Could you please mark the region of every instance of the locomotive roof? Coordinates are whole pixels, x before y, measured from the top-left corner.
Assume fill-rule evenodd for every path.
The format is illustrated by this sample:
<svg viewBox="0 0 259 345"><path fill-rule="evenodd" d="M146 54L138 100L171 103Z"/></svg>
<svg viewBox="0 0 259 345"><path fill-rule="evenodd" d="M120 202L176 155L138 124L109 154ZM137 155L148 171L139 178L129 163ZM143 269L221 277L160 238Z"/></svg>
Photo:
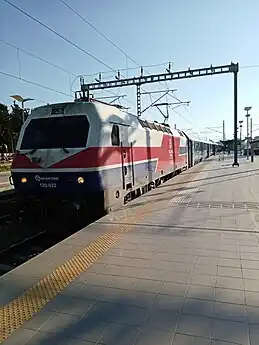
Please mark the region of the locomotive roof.
<svg viewBox="0 0 259 345"><path fill-rule="evenodd" d="M106 121L114 123L122 124L134 127L144 127L151 129L155 129L161 127L165 130L163 131L176 136L185 136L184 133L167 125L160 123L148 120L146 120L117 107L103 102L99 102L68 102L44 105L33 109L30 116L31 118L40 117L45 117L62 114L66 115L86 113L95 109L98 113L100 121Z"/></svg>

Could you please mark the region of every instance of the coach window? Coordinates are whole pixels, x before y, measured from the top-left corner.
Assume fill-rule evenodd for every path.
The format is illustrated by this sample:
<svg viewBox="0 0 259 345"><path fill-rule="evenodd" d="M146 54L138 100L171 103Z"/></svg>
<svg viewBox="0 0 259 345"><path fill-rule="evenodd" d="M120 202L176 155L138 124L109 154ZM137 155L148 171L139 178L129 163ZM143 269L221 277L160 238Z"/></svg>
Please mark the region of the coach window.
<svg viewBox="0 0 259 345"><path fill-rule="evenodd" d="M119 130L119 126L117 125L113 125L112 129L111 136L112 145L114 146L118 146L120 145Z"/></svg>

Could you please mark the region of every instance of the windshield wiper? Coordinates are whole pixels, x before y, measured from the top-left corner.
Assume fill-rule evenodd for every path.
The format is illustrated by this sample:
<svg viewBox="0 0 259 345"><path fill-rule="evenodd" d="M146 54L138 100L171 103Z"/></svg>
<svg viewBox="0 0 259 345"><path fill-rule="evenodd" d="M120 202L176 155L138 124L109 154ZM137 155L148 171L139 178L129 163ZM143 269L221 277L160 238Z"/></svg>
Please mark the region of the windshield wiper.
<svg viewBox="0 0 259 345"><path fill-rule="evenodd" d="M62 148L62 149L65 153L69 153L69 150L65 149L67 148Z"/></svg>
<svg viewBox="0 0 259 345"><path fill-rule="evenodd" d="M35 148L29 152L29 154L33 154L39 149Z"/></svg>

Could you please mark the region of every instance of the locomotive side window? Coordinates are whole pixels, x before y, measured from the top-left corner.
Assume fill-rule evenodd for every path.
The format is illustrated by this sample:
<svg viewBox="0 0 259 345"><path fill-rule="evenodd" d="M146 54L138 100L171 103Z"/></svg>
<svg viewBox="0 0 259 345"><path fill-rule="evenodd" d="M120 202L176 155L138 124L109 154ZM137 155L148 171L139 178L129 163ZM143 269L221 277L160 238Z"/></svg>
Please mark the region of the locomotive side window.
<svg viewBox="0 0 259 345"><path fill-rule="evenodd" d="M187 153L187 147L179 147L179 154L183 155Z"/></svg>
<svg viewBox="0 0 259 345"><path fill-rule="evenodd" d="M115 146L119 146L120 144L119 130L119 126L117 125L113 125L112 129L111 136L112 145Z"/></svg>
<svg viewBox="0 0 259 345"><path fill-rule="evenodd" d="M89 123L86 116L62 116L60 117L56 117L32 119L29 123L25 130L23 138L21 145L21 149L44 149L67 148L81 148L86 147L89 131Z"/></svg>
<svg viewBox="0 0 259 345"><path fill-rule="evenodd" d="M145 128L149 126L147 124L146 121L139 119L139 121L142 127Z"/></svg>

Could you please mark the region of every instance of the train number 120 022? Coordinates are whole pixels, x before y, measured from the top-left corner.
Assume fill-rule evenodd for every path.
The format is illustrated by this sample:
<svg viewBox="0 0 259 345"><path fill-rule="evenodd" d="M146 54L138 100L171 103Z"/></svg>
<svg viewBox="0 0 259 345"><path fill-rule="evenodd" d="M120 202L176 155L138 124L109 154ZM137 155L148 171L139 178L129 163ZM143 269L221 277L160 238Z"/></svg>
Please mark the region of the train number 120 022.
<svg viewBox="0 0 259 345"><path fill-rule="evenodd" d="M41 188L56 188L56 183L41 183L39 184Z"/></svg>

